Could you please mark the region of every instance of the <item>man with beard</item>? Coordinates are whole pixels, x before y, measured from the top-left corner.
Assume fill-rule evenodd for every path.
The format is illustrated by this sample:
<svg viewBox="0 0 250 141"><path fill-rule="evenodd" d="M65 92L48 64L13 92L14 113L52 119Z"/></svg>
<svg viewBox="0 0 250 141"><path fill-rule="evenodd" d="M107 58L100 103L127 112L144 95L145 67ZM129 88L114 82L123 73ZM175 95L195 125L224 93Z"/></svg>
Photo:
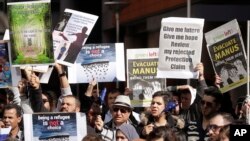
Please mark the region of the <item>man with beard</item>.
<svg viewBox="0 0 250 141"><path fill-rule="evenodd" d="M186 131L187 133L188 140L192 140L201 141L206 140L208 139L208 135L206 130L209 124L209 121L212 115L215 113L220 111L222 105L221 105L223 98L222 94L220 92L217 87L211 86L206 89L205 88L204 94L200 103L202 116L200 117L202 118L195 120L197 121L191 121L187 123Z"/></svg>
<svg viewBox="0 0 250 141"><path fill-rule="evenodd" d="M60 112L80 112L80 104L81 106L80 102L75 96L71 95L66 95L68 96L64 96L62 99L61 107L60 108Z"/></svg>

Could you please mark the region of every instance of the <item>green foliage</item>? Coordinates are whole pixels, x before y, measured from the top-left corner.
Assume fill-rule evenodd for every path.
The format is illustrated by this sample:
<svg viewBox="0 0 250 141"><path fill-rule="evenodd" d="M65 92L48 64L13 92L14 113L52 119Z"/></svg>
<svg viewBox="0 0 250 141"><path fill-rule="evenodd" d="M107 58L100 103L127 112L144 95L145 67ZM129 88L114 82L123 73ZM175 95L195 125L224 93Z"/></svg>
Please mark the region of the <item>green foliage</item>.
<svg viewBox="0 0 250 141"><path fill-rule="evenodd" d="M35 64L46 63L44 64L49 63L54 63L54 60L50 58L49 58L45 55L43 54L41 54L36 57L25 57L22 55L17 56L17 58L14 62L13 64Z"/></svg>
<svg viewBox="0 0 250 141"><path fill-rule="evenodd" d="M53 58L53 54L51 30L51 14L50 3L24 3L26 4L8 5L8 13L10 28L10 32L13 34L10 34L10 39L12 47L13 58L13 64L35 64L52 63L54 62ZM32 37L32 44L31 48L34 47L42 47L43 49L41 54L39 54L35 57L24 56L26 50L23 50L23 48L27 47L27 39L31 40ZM34 52L41 52L35 48Z"/></svg>

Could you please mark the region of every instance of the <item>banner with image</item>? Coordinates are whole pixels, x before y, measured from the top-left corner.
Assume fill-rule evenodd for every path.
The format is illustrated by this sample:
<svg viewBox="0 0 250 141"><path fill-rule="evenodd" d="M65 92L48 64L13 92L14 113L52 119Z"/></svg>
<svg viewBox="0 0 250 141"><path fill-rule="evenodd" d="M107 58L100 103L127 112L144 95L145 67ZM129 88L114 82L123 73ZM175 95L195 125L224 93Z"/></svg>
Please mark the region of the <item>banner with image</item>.
<svg viewBox="0 0 250 141"><path fill-rule="evenodd" d="M157 77L162 78L176 78L181 79L198 78L198 73L194 72L194 68L196 64L200 62L201 58L201 52L203 37L203 33L204 19L192 18L184 18L171 17L167 18L163 18L161 22L160 39L159 56L159 60L157 73Z"/></svg>
<svg viewBox="0 0 250 141"><path fill-rule="evenodd" d="M207 48L216 74L217 74L221 77L222 81L220 90L223 93L233 89L247 83L247 66L245 50L243 41L239 26L237 20L233 20L229 22L206 33L205 32L205 36L207 44Z"/></svg>
<svg viewBox="0 0 250 141"><path fill-rule="evenodd" d="M39 65L50 64L54 63L53 49L53 45L51 31L51 16L50 1L45 0L43 1L17 2L13 2L7 3L7 7L9 22L9 27L11 54L11 62L12 66L17 66L29 64L35 65L33 64Z"/></svg>
<svg viewBox="0 0 250 141"><path fill-rule="evenodd" d="M64 14L64 15L60 21L56 26L53 32L53 42L54 54L56 62L64 65L71 66L74 64L79 53L84 45L90 34L98 18L98 16L78 11L70 9L65 9Z"/></svg>
<svg viewBox="0 0 250 141"><path fill-rule="evenodd" d="M17 86L19 80L21 80L21 72L20 68L16 67L12 67L10 63L9 50L9 43L6 41L4 41L0 40L0 88L6 88L12 86Z"/></svg>
<svg viewBox="0 0 250 141"><path fill-rule="evenodd" d="M83 137L87 135L86 131L87 129L86 117L84 113L39 113L35 114L24 114L24 131L25 141L45 141L58 140L77 141L81 141Z"/></svg>
<svg viewBox="0 0 250 141"><path fill-rule="evenodd" d="M133 95L129 98L131 98L131 102L134 107L149 107L151 102L153 93L162 90L164 90L166 86L166 80L161 78L156 78L158 62L158 56L159 48L149 48L145 49L127 49L127 86L131 89L133 90Z"/></svg>
<svg viewBox="0 0 250 141"><path fill-rule="evenodd" d="M108 82L125 81L125 75L124 54L124 44L122 43L104 43L100 44L87 44L83 46L80 52L74 65L75 66L68 67L68 77L69 83L88 83L94 79L98 82Z"/></svg>

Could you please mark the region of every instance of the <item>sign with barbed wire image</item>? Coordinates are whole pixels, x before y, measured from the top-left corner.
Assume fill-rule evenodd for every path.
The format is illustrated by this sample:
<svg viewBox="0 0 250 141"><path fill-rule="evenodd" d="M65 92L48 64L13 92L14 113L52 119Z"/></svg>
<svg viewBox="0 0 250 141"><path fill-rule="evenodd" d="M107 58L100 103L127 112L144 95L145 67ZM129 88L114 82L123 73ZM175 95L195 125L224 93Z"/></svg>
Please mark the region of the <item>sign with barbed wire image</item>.
<svg viewBox="0 0 250 141"><path fill-rule="evenodd" d="M133 95L129 98L131 98L131 102L134 107L149 107L152 99L152 95L156 92L162 90L166 87L166 80L163 78L156 78L158 62L158 54L159 48L148 48L146 49L127 49L127 86L133 91Z"/></svg>
<svg viewBox="0 0 250 141"><path fill-rule="evenodd" d="M75 66L68 67L69 77L69 83L88 83L94 79L98 82L108 82L125 81L124 51L124 47L123 43L103 43L101 44L87 44L83 46L78 56L74 65Z"/></svg>

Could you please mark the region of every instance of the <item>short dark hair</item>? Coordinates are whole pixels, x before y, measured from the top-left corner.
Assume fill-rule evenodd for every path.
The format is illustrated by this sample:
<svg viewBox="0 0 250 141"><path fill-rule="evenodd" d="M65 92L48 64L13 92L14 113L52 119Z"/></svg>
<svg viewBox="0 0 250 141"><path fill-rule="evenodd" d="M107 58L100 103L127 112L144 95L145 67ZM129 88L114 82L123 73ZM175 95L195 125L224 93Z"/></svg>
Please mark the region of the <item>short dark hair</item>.
<svg viewBox="0 0 250 141"><path fill-rule="evenodd" d="M116 89L112 89L106 93L104 100L106 105L108 101L108 97L111 93L111 95L117 93L120 95L122 94L119 90L115 88Z"/></svg>
<svg viewBox="0 0 250 141"><path fill-rule="evenodd" d="M52 91L43 91L42 94L47 97L47 98L49 102L49 104L51 108L52 111L53 109L56 105L57 104L57 100L56 93Z"/></svg>
<svg viewBox="0 0 250 141"><path fill-rule="evenodd" d="M211 86L207 87L204 91L204 95L207 95L215 98L215 101L213 101L217 104L221 104L223 99L223 95L222 94L218 88L214 86Z"/></svg>
<svg viewBox="0 0 250 141"><path fill-rule="evenodd" d="M91 105L91 106L89 110L92 109L93 110L93 114L94 116L101 115L101 111L102 113L100 106L101 105L95 102Z"/></svg>
<svg viewBox="0 0 250 141"><path fill-rule="evenodd" d="M188 89L181 89L183 90L179 90L177 91L181 94L191 94L190 90Z"/></svg>
<svg viewBox="0 0 250 141"><path fill-rule="evenodd" d="M162 97L164 101L165 106L171 99L172 101L172 94L173 96L172 92L166 91L158 91L154 93L152 97L152 98L157 97Z"/></svg>
<svg viewBox="0 0 250 141"><path fill-rule="evenodd" d="M150 141L156 139L163 138L164 140L165 141L175 141L176 139L175 133L174 132L171 127L167 126L158 126L160 127L156 127L152 132L150 132L147 138L147 141Z"/></svg>
<svg viewBox="0 0 250 141"><path fill-rule="evenodd" d="M5 110L9 110L14 109L16 110L16 113L17 117L22 117L22 113L23 114L21 106L20 106L16 104L8 104L4 106L3 112L5 112Z"/></svg>
<svg viewBox="0 0 250 141"><path fill-rule="evenodd" d="M82 140L83 141L103 141L102 137L100 135L96 134L89 134L85 136Z"/></svg>

